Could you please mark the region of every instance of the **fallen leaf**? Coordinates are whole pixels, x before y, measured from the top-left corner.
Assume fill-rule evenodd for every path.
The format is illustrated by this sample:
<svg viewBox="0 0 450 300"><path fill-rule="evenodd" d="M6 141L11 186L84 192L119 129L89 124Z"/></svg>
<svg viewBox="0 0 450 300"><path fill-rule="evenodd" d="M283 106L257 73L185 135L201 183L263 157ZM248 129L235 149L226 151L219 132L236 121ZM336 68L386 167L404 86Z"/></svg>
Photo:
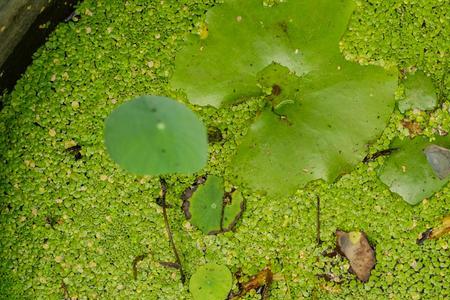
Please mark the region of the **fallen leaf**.
<svg viewBox="0 0 450 300"><path fill-rule="evenodd" d="M402 126L407 129L408 129L409 133L410 136L413 137L421 134L422 132L422 128L421 128L419 123L407 120L403 120L402 122Z"/></svg>
<svg viewBox="0 0 450 300"><path fill-rule="evenodd" d="M444 217L440 226L430 229L429 229L423 233L422 234L421 236L417 241L418 244L423 244L424 241L430 239L437 239L445 235L450 233L450 215L449 215L445 217Z"/></svg>
<svg viewBox="0 0 450 300"><path fill-rule="evenodd" d="M338 230L336 232L337 242L337 250L344 256L349 260L351 266L350 271L356 274L357 278L363 282L367 282L370 276L371 271L374 267L376 262L375 257L375 253L373 249L369 243L367 237L365 233L361 231L353 232L346 232Z"/></svg>
<svg viewBox="0 0 450 300"><path fill-rule="evenodd" d="M64 281L61 281L61 289L62 289L64 294L64 298L62 299L67 300L72 299L69 294L68 288Z"/></svg>
<svg viewBox="0 0 450 300"><path fill-rule="evenodd" d="M252 276L250 280L242 284L241 285L238 292L235 294L231 293L228 298L230 300L240 299L252 290L257 290L262 288L261 295L262 300L268 299L269 295L269 291L274 275L268 267L266 267L256 275Z"/></svg>

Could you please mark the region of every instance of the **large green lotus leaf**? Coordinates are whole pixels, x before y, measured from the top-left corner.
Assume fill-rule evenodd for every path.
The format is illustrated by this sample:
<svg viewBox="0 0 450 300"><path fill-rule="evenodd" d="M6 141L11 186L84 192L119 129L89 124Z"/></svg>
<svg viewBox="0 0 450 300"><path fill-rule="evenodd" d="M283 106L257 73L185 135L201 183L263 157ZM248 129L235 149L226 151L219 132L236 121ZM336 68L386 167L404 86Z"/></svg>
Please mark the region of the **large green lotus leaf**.
<svg viewBox="0 0 450 300"><path fill-rule="evenodd" d="M432 82L430 77L426 76L423 72L419 71L413 74L408 74L404 81L405 91L405 98L398 102L398 108L402 113L410 109L430 110L434 109L438 105L438 101L434 86Z"/></svg>
<svg viewBox="0 0 450 300"><path fill-rule="evenodd" d="M251 187L274 194L290 192L312 180L321 179L332 181L342 174L351 171L354 166L363 159L367 151L367 144L377 139L386 125L394 107L393 95L396 85L395 76L390 76L381 69L373 66L362 67L337 57L332 61L335 65L328 71L307 75L308 80L303 82L299 96L294 103L283 106L277 111L283 118L267 109L257 118L239 148L233 163L233 167ZM341 66L339 71L336 66Z"/></svg>
<svg viewBox="0 0 450 300"><path fill-rule="evenodd" d="M177 54L174 74L171 80L172 87L183 89L191 102L196 104L218 106L222 103L228 103L250 96L260 95L261 91L257 85L257 73L273 62L286 66L300 76L315 70L329 63L329 57L339 53L338 42L346 28L349 17L353 10L354 4L352 0L296 0L270 7L265 7L262 0L230 0L209 10L206 19L209 35L204 39L197 35L190 35L183 49Z"/></svg>
<svg viewBox="0 0 450 300"><path fill-rule="evenodd" d="M420 136L413 139L407 139L403 140L397 139L392 142L390 148L396 149L380 168L378 173L381 181L387 185L391 191L398 194L407 202L412 205L416 205L424 199L431 196L436 192L446 185L450 178L439 179L431 164L428 161L424 151L432 145L448 148L450 147L450 137L437 137L435 141L431 142L425 137ZM444 161L443 163L449 163Z"/></svg>
<svg viewBox="0 0 450 300"><path fill-rule="evenodd" d="M206 129L197 116L184 105L168 98L155 96L141 96L121 105L112 112L106 120L105 129L105 141L107 149L112 159L125 169L136 174L149 175L159 175L171 173L191 173L199 170L206 164L208 150Z"/></svg>
<svg viewBox="0 0 450 300"><path fill-rule="evenodd" d="M189 289L192 295L194 300L222 300L226 299L228 294L231 289L232 285L232 274L226 266L209 263L205 265L198 268L196 272L192 276L189 285Z"/></svg>
<svg viewBox="0 0 450 300"><path fill-rule="evenodd" d="M207 18L209 33L207 39L189 38L188 44L177 57L176 68L172 83L176 87L184 89L192 102L217 106L235 101L241 101L244 97L264 94L272 88L272 95L267 96L268 102L267 108L258 116L239 148L232 165L238 175L252 188L274 194L289 193L315 179L335 180L339 175L349 171L366 155L367 144L377 139L386 125L395 105L394 94L397 83L397 75L375 66L362 66L345 60L339 50L339 41L347 26L354 4L351 0L288 1L273 7L264 7L260 0L229 1L208 11Z"/></svg>

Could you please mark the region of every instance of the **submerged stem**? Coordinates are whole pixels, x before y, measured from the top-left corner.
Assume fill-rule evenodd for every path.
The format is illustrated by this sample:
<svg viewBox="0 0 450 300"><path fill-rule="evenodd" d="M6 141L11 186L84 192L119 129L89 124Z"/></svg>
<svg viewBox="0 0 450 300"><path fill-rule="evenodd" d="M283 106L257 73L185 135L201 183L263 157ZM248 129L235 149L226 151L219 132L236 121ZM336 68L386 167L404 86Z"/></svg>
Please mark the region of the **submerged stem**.
<svg viewBox="0 0 450 300"><path fill-rule="evenodd" d="M176 260L176 262L179 266L179 269L181 277L181 281L184 285L185 281L185 275L179 254L174 242L173 235L170 226L167 213L166 204L166 198L167 186L166 181L162 178L160 178L161 189L160 202L161 205L163 210L163 214L166 231L168 235L169 241L170 244Z"/></svg>
<svg viewBox="0 0 450 300"><path fill-rule="evenodd" d="M317 207L316 224L316 241L319 246L322 242L321 240L320 229L320 198L317 194Z"/></svg>

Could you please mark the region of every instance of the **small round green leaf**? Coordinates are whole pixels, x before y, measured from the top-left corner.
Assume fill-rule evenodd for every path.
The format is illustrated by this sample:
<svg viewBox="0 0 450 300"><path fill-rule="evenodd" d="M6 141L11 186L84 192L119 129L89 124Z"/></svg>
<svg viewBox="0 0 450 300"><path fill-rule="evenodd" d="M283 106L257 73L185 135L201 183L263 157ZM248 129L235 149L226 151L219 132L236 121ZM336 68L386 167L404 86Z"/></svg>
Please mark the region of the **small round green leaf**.
<svg viewBox="0 0 450 300"><path fill-rule="evenodd" d="M235 224L242 214L244 199L241 193L237 191L229 194L226 202L223 195L225 195L223 178L212 175L207 178L205 183L199 186L190 199L189 210L191 217L190 222L205 234L216 234L230 230Z"/></svg>
<svg viewBox="0 0 450 300"><path fill-rule="evenodd" d="M405 201L412 205L416 205L426 198L430 197L436 192L445 187L450 179L447 174L448 161L441 157L437 158L435 153L430 153L430 146L436 147L442 150L450 147L450 138L437 136L432 144L427 137L419 136L413 139L407 139L401 140L398 138L393 141L390 146L391 149L396 149L386 160L384 164L379 168L378 173L380 180L388 186L391 191L396 193L402 197ZM426 159L437 160L431 163ZM445 176L440 180L439 175ZM433 165L437 162L439 166Z"/></svg>
<svg viewBox="0 0 450 300"><path fill-rule="evenodd" d="M107 149L112 159L117 162L120 166L130 172L142 175L162 175L170 173L190 173L198 171L207 163L207 136L206 129L203 124L194 113L182 104L166 97L152 96L141 96L121 105L112 112L106 120L105 133L105 141Z"/></svg>
<svg viewBox="0 0 450 300"><path fill-rule="evenodd" d="M226 266L209 263L197 269L195 273L191 278L189 288L194 300L225 300L228 294L231 289L232 283L232 276L230 271Z"/></svg>

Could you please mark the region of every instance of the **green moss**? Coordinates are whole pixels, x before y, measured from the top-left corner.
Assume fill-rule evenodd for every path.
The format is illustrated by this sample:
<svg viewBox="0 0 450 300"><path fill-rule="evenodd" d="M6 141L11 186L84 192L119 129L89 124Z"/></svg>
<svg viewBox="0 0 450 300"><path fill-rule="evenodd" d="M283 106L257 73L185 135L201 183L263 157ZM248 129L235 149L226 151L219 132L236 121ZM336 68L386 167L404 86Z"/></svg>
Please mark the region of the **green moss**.
<svg viewBox="0 0 450 300"><path fill-rule="evenodd" d="M61 25L35 57L35 61L17 85L13 93L4 98L5 106L0 114L0 155L2 163L0 175L0 229L0 298L11 299L37 298L60 299L65 294L61 286L63 281L71 297L95 299L191 299L187 287L180 284L178 271L161 267L158 262L172 260L160 210L155 201L159 189L157 179L132 176L120 170L107 156L103 144L103 120L118 104L140 94L158 94L182 99L181 93L170 91L167 81L173 71L174 56L181 46L185 32L194 28L214 1L111 1L86 0L78 9L82 17L77 21ZM195 176L170 178L168 201L175 207L169 210L169 217L189 275L200 265L209 262L226 265L234 272L241 268L245 275L255 274L267 265L286 278L273 284L272 295L274 299L293 299L317 297L321 299L366 298L449 298L449 278L448 237L419 246L414 242L421 232L438 223L442 215L449 213L450 189L446 187L418 206L412 207L390 192L376 177L375 168L384 161L380 158L373 162L362 164L334 184L315 182L294 195L272 199L241 189L247 200L247 209L235 232L214 236L205 236L188 224L179 208L181 192L194 181ZM401 68L415 67L429 74L438 90L441 107L429 114L411 111L405 117L419 122L428 136L439 130L450 131L449 98L450 86L445 72L448 65L448 1L368 1L361 1L340 47L348 58L363 63L399 64ZM221 129L225 141L210 145L210 161L204 172L224 176L227 187L235 183L233 174L225 167L242 139L255 113L263 104L260 98L239 105L223 109L193 107L208 125ZM334 248L334 231L338 228L344 230L363 229L376 247L377 264L368 283L363 285L347 272L348 264L344 259L323 257L321 253ZM394 137L407 135L401 124L402 114L395 112L381 139L369 147L372 153L386 148ZM322 201L322 246L315 245L315 202L318 194ZM67 143L72 140L82 146L81 161L65 150ZM131 264L134 258L144 253L150 254L138 266L138 279L134 281ZM316 275L331 273L341 279L341 284L327 282ZM250 294L247 299L259 298Z"/></svg>

